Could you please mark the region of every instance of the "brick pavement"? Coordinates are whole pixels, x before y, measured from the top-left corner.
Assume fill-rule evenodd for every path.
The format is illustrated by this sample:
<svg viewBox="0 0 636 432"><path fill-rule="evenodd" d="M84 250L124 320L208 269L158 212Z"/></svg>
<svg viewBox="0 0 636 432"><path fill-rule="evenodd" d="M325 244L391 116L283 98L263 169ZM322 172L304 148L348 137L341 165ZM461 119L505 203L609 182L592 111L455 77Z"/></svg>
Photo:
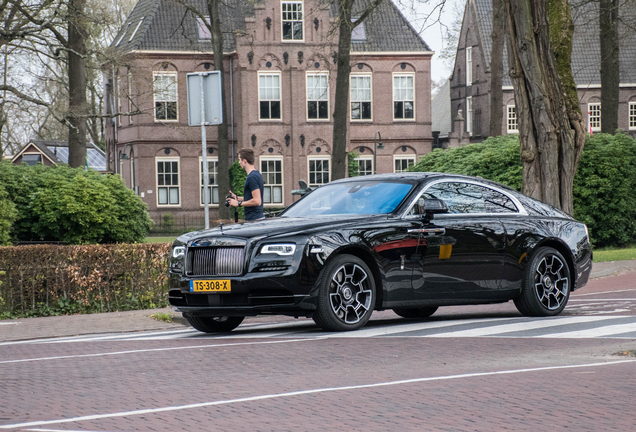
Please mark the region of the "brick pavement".
<svg viewBox="0 0 636 432"><path fill-rule="evenodd" d="M179 314L173 313L176 322L168 323L156 320L150 316L157 312L172 313L168 307L164 309L119 312L97 314L18 319L0 321L0 342L90 334L126 332L183 328L187 324ZM577 294L595 291L617 290L621 287L634 287L636 283L636 260L594 264L593 279L587 286L575 293ZM262 317L246 318L245 323L270 322L283 322L295 320L293 318L264 316ZM375 318L380 314L374 313Z"/></svg>

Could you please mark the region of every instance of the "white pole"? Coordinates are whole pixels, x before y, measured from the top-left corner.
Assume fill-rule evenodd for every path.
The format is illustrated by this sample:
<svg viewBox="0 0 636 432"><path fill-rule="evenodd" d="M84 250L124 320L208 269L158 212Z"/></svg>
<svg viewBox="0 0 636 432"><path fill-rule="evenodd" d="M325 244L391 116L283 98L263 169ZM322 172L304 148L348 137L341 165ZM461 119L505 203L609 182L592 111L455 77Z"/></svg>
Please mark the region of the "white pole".
<svg viewBox="0 0 636 432"><path fill-rule="evenodd" d="M210 200L209 181L209 177L207 155L206 136L205 107L204 84L204 77L208 74L200 74L201 94L201 124L202 146L203 181L204 192L203 196L204 200L205 229L209 229L209 204Z"/></svg>

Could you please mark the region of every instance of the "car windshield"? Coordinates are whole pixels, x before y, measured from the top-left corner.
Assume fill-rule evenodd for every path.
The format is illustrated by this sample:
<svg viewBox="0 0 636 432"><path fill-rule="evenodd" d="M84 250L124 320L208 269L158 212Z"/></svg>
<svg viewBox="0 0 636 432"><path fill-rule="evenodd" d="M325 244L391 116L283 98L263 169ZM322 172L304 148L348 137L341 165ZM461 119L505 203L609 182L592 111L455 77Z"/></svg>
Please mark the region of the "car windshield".
<svg viewBox="0 0 636 432"><path fill-rule="evenodd" d="M415 185L409 183L378 181L357 181L352 182L329 184L317 189L282 214L283 217L299 217L346 214L387 214L393 212Z"/></svg>

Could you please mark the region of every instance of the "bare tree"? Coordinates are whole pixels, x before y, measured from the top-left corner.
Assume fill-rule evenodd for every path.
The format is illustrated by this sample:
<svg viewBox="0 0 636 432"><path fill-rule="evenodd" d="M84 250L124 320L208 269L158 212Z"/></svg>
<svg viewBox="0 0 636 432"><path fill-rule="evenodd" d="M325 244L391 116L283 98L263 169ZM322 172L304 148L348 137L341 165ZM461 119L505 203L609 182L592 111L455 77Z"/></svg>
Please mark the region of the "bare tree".
<svg viewBox="0 0 636 432"><path fill-rule="evenodd" d="M600 66L601 84L601 105L602 113L601 132L614 134L618 126L618 115L619 93L620 76L619 71L619 39L618 26L619 4L619 0L600 0L599 9L600 39L600 44L601 62Z"/></svg>
<svg viewBox="0 0 636 432"><path fill-rule="evenodd" d="M504 17L505 13L503 2L502 0L492 0L492 11L493 9L492 24L493 28L491 36L492 42L491 52L490 75L491 79L490 86L490 113L489 136L501 136L503 128L503 90L502 86L503 82L503 53L505 37L505 21Z"/></svg>
<svg viewBox="0 0 636 432"><path fill-rule="evenodd" d="M510 72L515 94L523 168L523 182L522 191L526 194L560 208L571 215L573 211L573 180L585 142L585 132L570 64L572 46L573 26L570 8L567 0L504 0L509 37L508 52Z"/></svg>

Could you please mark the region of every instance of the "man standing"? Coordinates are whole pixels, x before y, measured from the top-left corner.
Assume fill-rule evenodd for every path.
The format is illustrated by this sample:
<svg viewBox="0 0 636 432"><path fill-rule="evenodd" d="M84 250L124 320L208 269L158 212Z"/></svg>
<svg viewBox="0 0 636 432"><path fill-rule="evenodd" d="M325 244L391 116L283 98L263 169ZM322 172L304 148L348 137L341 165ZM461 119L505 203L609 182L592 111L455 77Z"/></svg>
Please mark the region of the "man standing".
<svg viewBox="0 0 636 432"><path fill-rule="evenodd" d="M233 197L226 199L230 206L237 207L244 207L245 221L256 221L265 219L263 212L263 206L262 199L264 191L264 185L262 177L259 171L254 168L254 162L255 158L253 150L249 149L241 149L239 152L239 164L246 171L247 175L244 186L243 197L239 197L231 191L229 191Z"/></svg>

